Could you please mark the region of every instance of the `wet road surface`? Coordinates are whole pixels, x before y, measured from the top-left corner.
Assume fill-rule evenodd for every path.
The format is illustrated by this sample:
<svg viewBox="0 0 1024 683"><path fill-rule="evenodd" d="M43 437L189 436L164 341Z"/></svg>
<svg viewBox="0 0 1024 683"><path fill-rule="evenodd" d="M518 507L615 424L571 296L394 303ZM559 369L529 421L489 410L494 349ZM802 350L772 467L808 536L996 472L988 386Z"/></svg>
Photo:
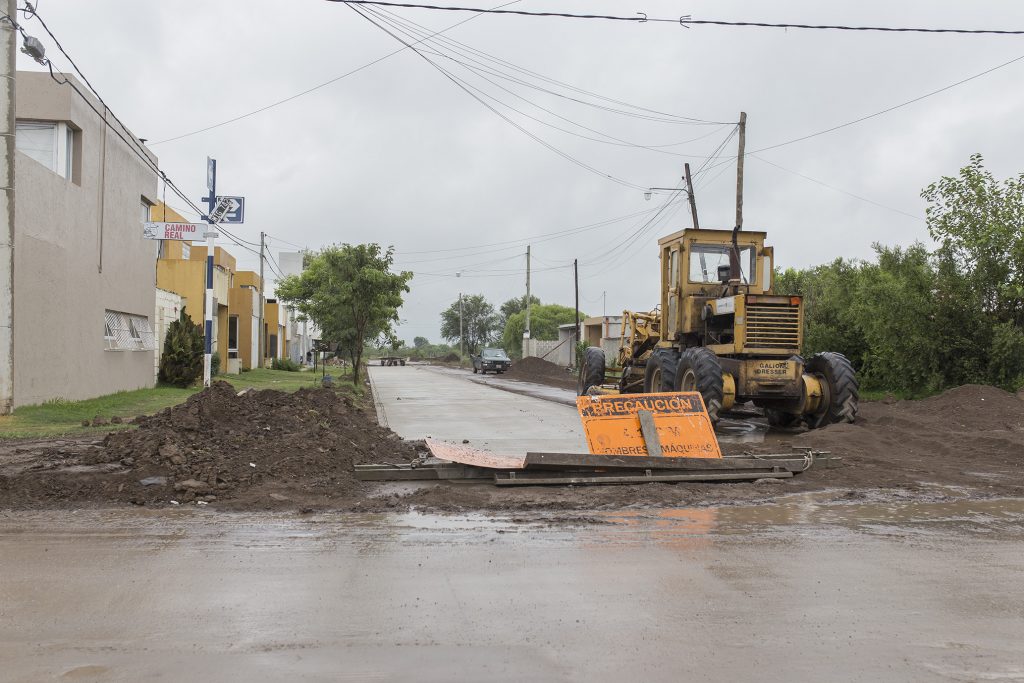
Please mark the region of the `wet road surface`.
<svg viewBox="0 0 1024 683"><path fill-rule="evenodd" d="M812 496L795 496L780 505L610 512L575 521L553 513L510 517L397 515L243 515L191 510L3 513L0 517L0 677L4 681L278 680L463 681L741 681L932 681L1018 680L1024 676L1024 538L1022 501L976 501L954 505L911 503L818 505Z"/></svg>
<svg viewBox="0 0 1024 683"><path fill-rule="evenodd" d="M472 371L417 365L401 367L369 367L379 420L406 439L421 439L427 436L459 443L468 438L471 446L496 453L521 454L529 450L544 451L586 452L586 445L576 408L533 397L499 390L470 380ZM540 387L554 392L561 390Z"/></svg>

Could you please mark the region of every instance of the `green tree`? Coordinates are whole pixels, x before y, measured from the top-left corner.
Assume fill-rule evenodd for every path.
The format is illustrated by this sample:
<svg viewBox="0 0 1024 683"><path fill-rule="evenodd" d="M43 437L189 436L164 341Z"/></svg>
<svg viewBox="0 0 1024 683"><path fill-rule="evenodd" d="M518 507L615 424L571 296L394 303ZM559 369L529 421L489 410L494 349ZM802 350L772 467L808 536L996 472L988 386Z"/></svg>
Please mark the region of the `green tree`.
<svg viewBox="0 0 1024 683"><path fill-rule="evenodd" d="M950 273L960 273L971 287L975 305L993 316L996 323L1011 322L1018 326L1024 325L1024 174L999 182L984 168L982 155L974 154L956 177L944 177L923 190L922 197L927 200L926 217L930 235L941 245L936 255Z"/></svg>
<svg viewBox="0 0 1024 683"><path fill-rule="evenodd" d="M278 283L276 290L279 299L292 304L301 312L309 316L319 327L325 340L337 341L339 353L345 353L353 364L353 382L358 382L361 361L365 346L390 346L398 341L392 325L399 321L398 310L403 302L402 294L409 292L408 282L413 277L411 272L392 272L393 249L372 243L354 245L346 244L330 246L311 256L305 270L299 275L288 276Z"/></svg>
<svg viewBox="0 0 1024 683"><path fill-rule="evenodd" d="M558 326L565 324L573 324L575 316L575 309L555 304L531 306L531 338L541 340L558 340ZM525 329L525 310L512 314L506 323L502 337L502 345L510 355L522 355L522 340ZM585 313L580 311L580 320L587 317Z"/></svg>
<svg viewBox="0 0 1024 683"><path fill-rule="evenodd" d="M413 342L416 349L423 349L429 346L430 344L428 339L424 337L420 336L415 336Z"/></svg>
<svg viewBox="0 0 1024 683"><path fill-rule="evenodd" d="M189 387L199 379L203 371L204 340L201 328L194 324L183 306L179 318L168 326L159 365L158 378L160 383L183 387Z"/></svg>
<svg viewBox="0 0 1024 683"><path fill-rule="evenodd" d="M500 332L498 325L499 320L492 305L486 301L483 295L463 295L461 304L462 334L465 340L466 351L472 354L496 340ZM460 331L460 302L456 299L441 315L441 335L455 346L461 346Z"/></svg>
<svg viewBox="0 0 1024 683"><path fill-rule="evenodd" d="M505 302L500 306L499 313L500 318L499 323L499 330L503 330L509 318L516 313L526 310L527 304L527 298L525 294L523 296L510 299ZM541 305L541 301L537 296L530 295L529 300L531 304L531 314L532 308Z"/></svg>

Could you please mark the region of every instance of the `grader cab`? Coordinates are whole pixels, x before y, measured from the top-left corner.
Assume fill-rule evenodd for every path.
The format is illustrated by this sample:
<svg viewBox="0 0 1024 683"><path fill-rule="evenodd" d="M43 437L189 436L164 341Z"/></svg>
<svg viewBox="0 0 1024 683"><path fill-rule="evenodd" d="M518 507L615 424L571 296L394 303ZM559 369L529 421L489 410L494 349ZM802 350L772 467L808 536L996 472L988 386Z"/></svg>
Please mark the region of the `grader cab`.
<svg viewBox="0 0 1024 683"><path fill-rule="evenodd" d="M772 426L795 426L803 421L812 428L855 419L859 401L857 377L849 361L839 353L823 352L806 359L800 355L803 341L803 303L800 297L772 294L773 248L765 246L765 232L730 230L685 229L660 239L661 302L651 313L624 312L622 340L613 384L602 349L587 348L581 365L578 388L580 394L699 391L713 421L737 404L751 401L763 409Z"/></svg>

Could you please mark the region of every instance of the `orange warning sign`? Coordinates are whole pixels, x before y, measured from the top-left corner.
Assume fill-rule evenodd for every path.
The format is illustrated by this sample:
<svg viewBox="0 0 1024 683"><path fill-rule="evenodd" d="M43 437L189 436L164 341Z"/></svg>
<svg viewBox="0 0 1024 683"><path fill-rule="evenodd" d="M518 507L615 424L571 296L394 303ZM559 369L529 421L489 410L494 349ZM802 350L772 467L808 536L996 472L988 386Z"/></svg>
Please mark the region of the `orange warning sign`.
<svg viewBox="0 0 1024 683"><path fill-rule="evenodd" d="M709 417L700 394L696 392L670 392L664 393L582 396L577 398L577 405L591 453L605 455L721 458L721 452Z"/></svg>

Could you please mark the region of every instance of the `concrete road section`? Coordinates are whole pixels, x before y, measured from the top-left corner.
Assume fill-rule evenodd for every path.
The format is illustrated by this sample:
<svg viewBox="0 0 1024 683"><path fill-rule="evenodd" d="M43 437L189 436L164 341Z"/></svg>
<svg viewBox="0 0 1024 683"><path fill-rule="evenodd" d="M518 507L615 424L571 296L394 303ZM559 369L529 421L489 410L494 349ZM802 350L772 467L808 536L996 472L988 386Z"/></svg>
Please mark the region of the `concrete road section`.
<svg viewBox="0 0 1024 683"><path fill-rule="evenodd" d="M1024 678L1024 549L1019 502L976 502L970 511L854 505L818 508L808 499L777 507L625 511L575 523L550 517L321 516L313 517L162 511L7 513L0 522L0 681L616 681L1009 681Z"/></svg>
<svg viewBox="0 0 1024 683"><path fill-rule="evenodd" d="M379 420L406 439L421 439L427 436L460 443L467 438L471 446L497 453L520 454L531 451L586 452L586 443L576 408L533 397L504 391L470 381L472 372L418 365L395 367L369 366L369 373L376 401Z"/></svg>

